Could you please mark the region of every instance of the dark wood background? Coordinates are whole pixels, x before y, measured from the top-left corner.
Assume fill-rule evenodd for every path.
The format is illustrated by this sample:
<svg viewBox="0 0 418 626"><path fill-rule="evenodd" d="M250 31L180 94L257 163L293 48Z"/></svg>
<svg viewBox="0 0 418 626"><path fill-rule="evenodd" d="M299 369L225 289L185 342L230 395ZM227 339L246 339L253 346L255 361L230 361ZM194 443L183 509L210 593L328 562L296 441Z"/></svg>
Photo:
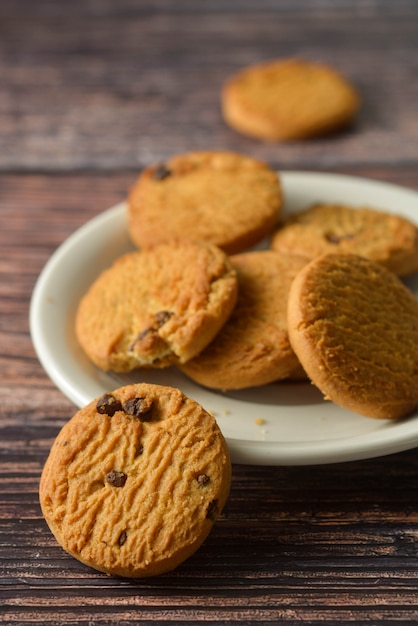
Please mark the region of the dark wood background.
<svg viewBox="0 0 418 626"><path fill-rule="evenodd" d="M418 3L414 0L181 0L174 2L159 0L1 0L0 8L0 621L5 624L129 625L154 623L267 624L418 624L418 454L415 450L378 459L316 467L275 467L235 466L230 501L203 548L174 572L152 580L130 581L109 578L83 566L61 551L43 522L38 502L38 478L54 437L76 408L52 385L37 360L29 337L28 308L34 282L53 250L82 223L123 199L142 167L179 152L195 149L233 149L263 159L280 170L318 170L358 174L418 189ZM240 136L225 126L220 116L219 91L226 76L243 65L268 58L297 55L332 64L359 87L364 105L353 128L335 136L305 143L267 144Z"/></svg>

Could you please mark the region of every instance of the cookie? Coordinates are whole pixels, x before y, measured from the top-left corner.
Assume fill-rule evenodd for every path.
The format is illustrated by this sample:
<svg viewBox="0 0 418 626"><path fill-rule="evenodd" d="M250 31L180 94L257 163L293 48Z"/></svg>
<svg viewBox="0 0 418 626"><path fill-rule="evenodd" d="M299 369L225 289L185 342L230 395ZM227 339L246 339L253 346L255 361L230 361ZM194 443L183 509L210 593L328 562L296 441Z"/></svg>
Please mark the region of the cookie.
<svg viewBox="0 0 418 626"><path fill-rule="evenodd" d="M288 330L291 344L308 376L328 399L343 407L369 417L395 419L408 415L418 406L418 302L397 276L379 264L360 256L348 254L330 254L315 259L305 266L291 285L288 304Z"/></svg>
<svg viewBox="0 0 418 626"><path fill-rule="evenodd" d="M172 570L195 552L208 535L227 500L231 478L231 466L227 445L213 417L200 406L177 389L149 384L136 384L120 388L91 403L76 413L64 426L54 442L42 473L40 484L40 503L46 521L59 544L70 554L88 566L111 575L130 577L153 576Z"/></svg>
<svg viewBox="0 0 418 626"><path fill-rule="evenodd" d="M293 253L305 257L309 260L326 253L342 252L360 255L380 263L398 275L404 276L418 271L418 228L406 218L367 207L358 208L336 204L317 204L290 217L283 227L276 231L271 240L271 248L284 253Z"/></svg>
<svg viewBox="0 0 418 626"><path fill-rule="evenodd" d="M243 253L231 257L231 261L237 272L239 289L238 302L229 320L217 336L204 351L181 367L182 371L193 380L207 387L222 389L239 389L266 384L273 381L294 376L300 378L300 364L290 344L287 331L287 298L291 283L300 270L305 264L305 260L267 250Z"/></svg>
<svg viewBox="0 0 418 626"><path fill-rule="evenodd" d="M314 63L301 59L278 59L246 67L229 78L222 90L221 99L222 111L225 122L237 131L255 138L276 141L306 139L335 131L350 123L360 107L360 99L356 89L335 70L325 65Z"/></svg>
<svg viewBox="0 0 418 626"><path fill-rule="evenodd" d="M142 172L128 197L128 228L131 239L139 247L157 244L174 236L212 243L217 245L229 254L237 253L256 244L277 225L282 205L281 187L276 173L265 164L252 158L232 152L215 151L211 152L192 152L172 157L166 163L150 166Z"/></svg>
<svg viewBox="0 0 418 626"><path fill-rule="evenodd" d="M75 328L78 341L91 361L104 371L127 372L140 367L165 367L173 364L185 362L202 350L214 337L227 320L235 305L237 296L237 278L226 254L215 246L183 240L177 240L125 254L99 276L82 299L77 310Z"/></svg>

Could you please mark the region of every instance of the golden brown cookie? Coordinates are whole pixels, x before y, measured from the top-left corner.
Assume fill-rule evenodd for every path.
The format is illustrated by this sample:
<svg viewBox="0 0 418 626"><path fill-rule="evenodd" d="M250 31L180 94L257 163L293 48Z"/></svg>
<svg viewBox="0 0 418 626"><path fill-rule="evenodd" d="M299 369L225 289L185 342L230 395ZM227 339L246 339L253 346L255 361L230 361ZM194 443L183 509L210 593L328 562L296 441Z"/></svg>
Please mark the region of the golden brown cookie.
<svg viewBox="0 0 418 626"><path fill-rule="evenodd" d="M172 237L188 238L216 244L228 253L239 252L257 243L277 225L282 205L281 190L277 174L265 164L252 158L232 152L216 151L212 152L192 152L172 157L166 163L150 166L141 173L128 198L128 224L130 237L137 246L153 245Z"/></svg>
<svg viewBox="0 0 418 626"><path fill-rule="evenodd" d="M269 61L244 68L231 77L224 85L221 96L222 111L226 123L239 132L257 138L268 140L293 140L310 138L337 130L349 123L358 111L360 103L359 95L353 86L333 69L327 66L295 58Z"/></svg>
<svg viewBox="0 0 418 626"><path fill-rule="evenodd" d="M82 299L76 315L76 334L80 344L89 358L101 369L125 372L141 367L165 367L172 364L187 361L203 349L214 337L226 321L234 308L237 296L237 280L235 271L225 253L215 246L183 240L178 240L126 254L100 275Z"/></svg>
<svg viewBox="0 0 418 626"><path fill-rule="evenodd" d="M304 259L281 254L268 250L243 253L231 257L231 261L237 272L239 289L238 302L229 320L209 346L196 357L181 367L183 372L197 382L208 387L222 389L239 389L266 384L273 381L294 376L300 379L300 364L289 342L287 330L287 298L291 283L299 271L305 264Z"/></svg>
<svg viewBox="0 0 418 626"><path fill-rule="evenodd" d="M271 248L284 253L293 253L305 257L309 260L326 253L342 252L360 255L380 263L398 275L403 276L418 271L418 228L406 218L367 207L358 208L335 204L317 204L290 217L287 221L271 238Z"/></svg>
<svg viewBox="0 0 418 626"><path fill-rule="evenodd" d="M40 485L40 502L45 519L59 544L68 552L83 563L107 574L128 577L153 576L173 569L197 550L207 536L227 500L231 478L231 466L227 446L214 418L197 403L183 395L178 389L148 384L137 384L120 388L81 409L64 426L54 442L42 474Z"/></svg>
<svg viewBox="0 0 418 626"><path fill-rule="evenodd" d="M291 344L309 377L328 399L343 407L370 417L394 419L407 415L418 406L418 301L396 276L381 265L360 256L348 254L330 254L315 259L305 266L294 280L290 290L288 312L288 328Z"/></svg>

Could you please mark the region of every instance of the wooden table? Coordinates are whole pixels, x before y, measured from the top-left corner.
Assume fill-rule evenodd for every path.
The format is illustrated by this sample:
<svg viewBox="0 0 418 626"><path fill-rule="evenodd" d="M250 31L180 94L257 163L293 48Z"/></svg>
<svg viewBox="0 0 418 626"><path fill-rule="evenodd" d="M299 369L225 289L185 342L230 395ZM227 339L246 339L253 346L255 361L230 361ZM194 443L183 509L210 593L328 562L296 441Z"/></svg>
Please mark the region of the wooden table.
<svg viewBox="0 0 418 626"><path fill-rule="evenodd" d="M414 450L376 459L310 467L234 466L232 490L228 505L202 549L175 571L155 579L132 581L111 578L84 567L61 550L46 527L38 503L38 481L53 438L76 409L47 377L36 357L29 334L28 311L33 284L50 255L78 226L123 199L142 167L179 152L195 149L232 149L265 160L279 170L314 170L357 174L418 189L418 5L416 0L374 1L245 0L241 1L93 0L2 0L0 11L0 313L1 317L0 394L0 617L3 624L129 625L154 623L267 624L395 624L418 623L418 453ZM344 134L305 143L267 144L239 136L223 124L219 108L219 89L228 74L246 64L267 58L298 55L334 65L359 86L364 104L355 126Z"/></svg>

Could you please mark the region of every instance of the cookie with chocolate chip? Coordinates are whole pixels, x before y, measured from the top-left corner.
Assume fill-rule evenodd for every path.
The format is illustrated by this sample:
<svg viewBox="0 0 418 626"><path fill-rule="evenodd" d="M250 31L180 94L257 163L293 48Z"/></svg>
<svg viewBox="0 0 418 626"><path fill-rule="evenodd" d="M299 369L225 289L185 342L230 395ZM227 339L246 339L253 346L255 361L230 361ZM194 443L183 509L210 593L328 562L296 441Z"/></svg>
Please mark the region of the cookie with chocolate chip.
<svg viewBox="0 0 418 626"><path fill-rule="evenodd" d="M288 303L288 330L291 344L304 369L312 381L322 392L325 398L345 408L369 417L391 419L404 417L418 407L418 301L397 276L379 264L358 255L346 254L328 254L312 260L298 274L291 286Z"/></svg>
<svg viewBox="0 0 418 626"><path fill-rule="evenodd" d="M337 71L327 65L296 58L276 59L243 68L230 77L222 88L221 103L223 116L227 124L239 132L261 140L282 141L306 139L333 132L345 126L352 121L360 106L360 99L357 89Z"/></svg>
<svg viewBox="0 0 418 626"><path fill-rule="evenodd" d="M282 205L281 187L276 173L262 162L244 155L226 151L197 151L174 156L164 163L149 166L140 175L128 196L128 226L131 239L139 247L158 243L174 236L213 243L230 254L242 251L258 242L277 225Z"/></svg>
<svg viewBox="0 0 418 626"><path fill-rule="evenodd" d="M418 230L416 225L404 217L368 207L357 207L345 205L324 203L314 205L289 217L282 227L275 232L271 240L271 246L274 250L287 254L296 254L310 260L323 254L341 252L360 255L380 263L398 275L404 276L418 271Z"/></svg>
<svg viewBox="0 0 418 626"><path fill-rule="evenodd" d="M290 344L287 329L287 298L292 281L306 263L305 259L268 250L249 252L231 256L231 263L237 272L239 289L238 301L231 317L209 346L194 358L181 366L181 370L192 379L204 386L226 390L231 389L240 389L263 385L280 379L291 378L306 378L298 359Z"/></svg>
<svg viewBox="0 0 418 626"><path fill-rule="evenodd" d="M175 240L129 253L120 258L97 278L79 304L76 319L76 334L80 344L91 361L105 371L127 372L140 367L162 367L185 362L202 350L216 335L229 317L235 305L237 296L237 277L227 255L216 246L184 240Z"/></svg>
<svg viewBox="0 0 418 626"><path fill-rule="evenodd" d="M172 570L196 551L210 532L228 497L231 478L231 466L227 445L212 415L177 389L154 385L138 384L123 387L109 393L80 410L66 423L53 444L43 470L40 485L40 501L44 517L58 543L70 554L85 564L107 574L132 578L157 575Z"/></svg>

